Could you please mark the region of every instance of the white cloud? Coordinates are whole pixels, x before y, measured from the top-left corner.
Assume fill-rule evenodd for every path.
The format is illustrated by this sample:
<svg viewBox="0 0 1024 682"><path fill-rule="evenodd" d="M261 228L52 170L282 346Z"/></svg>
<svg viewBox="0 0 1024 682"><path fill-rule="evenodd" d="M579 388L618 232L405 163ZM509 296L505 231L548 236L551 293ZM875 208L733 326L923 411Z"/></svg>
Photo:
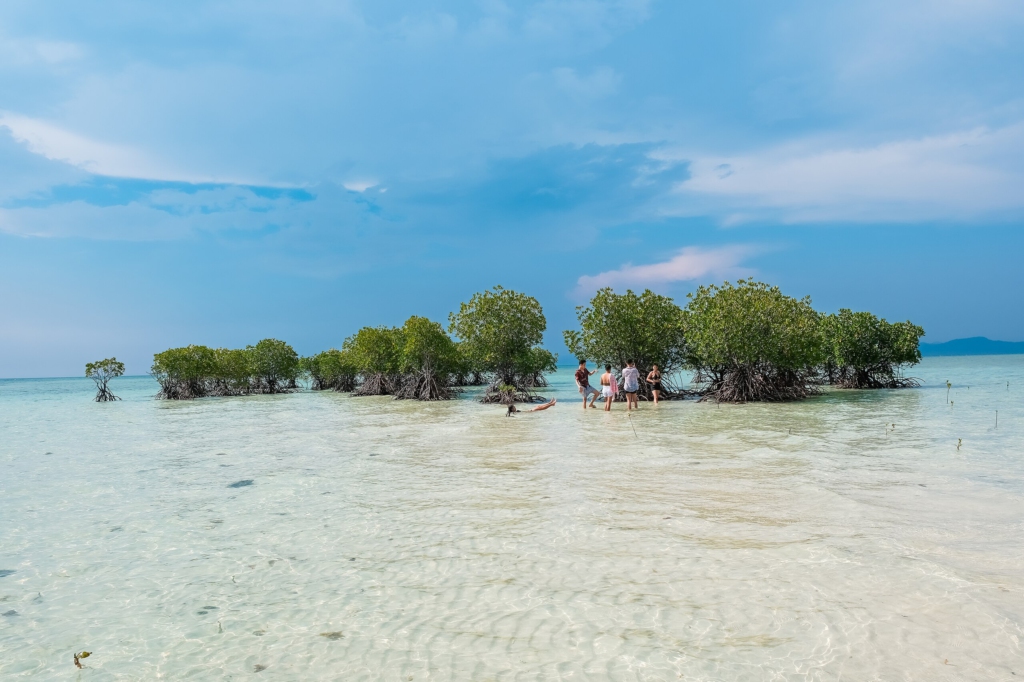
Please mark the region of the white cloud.
<svg viewBox="0 0 1024 682"><path fill-rule="evenodd" d="M371 188L375 187L380 183L370 180L357 180L345 182L342 186L347 190L361 193Z"/></svg>
<svg viewBox="0 0 1024 682"><path fill-rule="evenodd" d="M730 214L732 221L771 217L793 222L824 220L850 221L963 219L1020 215L1024 208L1024 122L1013 126L993 130L984 128L933 137L889 142L868 147L824 148L821 143L806 142L746 155L697 157L690 165L691 177L676 188L687 200L699 196L717 203L719 212Z"/></svg>
<svg viewBox="0 0 1024 682"><path fill-rule="evenodd" d="M0 112L0 126L8 129L15 140L24 145L29 151L49 159L63 162L95 174L108 176L160 180L195 182L215 181L214 177L200 177L172 169L152 159L144 153L132 147L97 141L45 121L8 112Z"/></svg>
<svg viewBox="0 0 1024 682"><path fill-rule="evenodd" d="M643 287L652 288L675 282L697 280L711 275L715 277L744 276L750 272L740 267L742 262L756 251L751 245L730 245L715 248L685 247L667 261L644 265L625 264L618 269L604 272L593 276L587 275L579 277L575 297L586 297L601 288Z"/></svg>

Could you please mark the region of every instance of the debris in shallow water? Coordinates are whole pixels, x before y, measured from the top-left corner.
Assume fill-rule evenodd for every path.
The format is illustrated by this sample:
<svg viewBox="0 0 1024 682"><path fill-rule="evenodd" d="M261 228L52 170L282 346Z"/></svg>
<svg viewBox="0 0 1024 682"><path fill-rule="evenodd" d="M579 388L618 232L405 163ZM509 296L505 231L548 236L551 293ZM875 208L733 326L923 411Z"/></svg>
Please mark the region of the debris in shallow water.
<svg viewBox="0 0 1024 682"><path fill-rule="evenodd" d="M257 630L253 632L253 635L258 636L262 636L266 634L266 631L261 629L262 630Z"/></svg>
<svg viewBox="0 0 1024 682"><path fill-rule="evenodd" d="M241 480L231 484L226 487L233 488L240 488L250 486L254 484L254 481L251 479L247 479L245 480Z"/></svg>
<svg viewBox="0 0 1024 682"><path fill-rule="evenodd" d="M84 667L81 663L80 659L86 658L90 656L92 652L87 651L83 651L80 653L73 653L73 661L75 666L80 669L83 669Z"/></svg>
<svg viewBox="0 0 1024 682"><path fill-rule="evenodd" d="M261 664L255 664L254 667L253 672L256 673L262 672L262 671L267 669L269 667L268 666Z"/></svg>
<svg viewBox="0 0 1024 682"><path fill-rule="evenodd" d="M344 636L342 631L335 631L331 632L324 632L318 634L322 637L334 641L340 640Z"/></svg>

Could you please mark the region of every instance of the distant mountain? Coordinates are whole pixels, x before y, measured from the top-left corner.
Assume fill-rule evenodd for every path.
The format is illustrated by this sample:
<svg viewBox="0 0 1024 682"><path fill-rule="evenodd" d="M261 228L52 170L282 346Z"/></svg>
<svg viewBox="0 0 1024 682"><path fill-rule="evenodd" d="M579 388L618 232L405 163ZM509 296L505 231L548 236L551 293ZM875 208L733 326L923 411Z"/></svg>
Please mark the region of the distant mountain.
<svg viewBox="0 0 1024 682"><path fill-rule="evenodd" d="M920 349L923 356L945 356L980 355L1024 354L1024 342L1011 342L992 340L985 337L972 337L970 338L957 339L942 343L920 343Z"/></svg>

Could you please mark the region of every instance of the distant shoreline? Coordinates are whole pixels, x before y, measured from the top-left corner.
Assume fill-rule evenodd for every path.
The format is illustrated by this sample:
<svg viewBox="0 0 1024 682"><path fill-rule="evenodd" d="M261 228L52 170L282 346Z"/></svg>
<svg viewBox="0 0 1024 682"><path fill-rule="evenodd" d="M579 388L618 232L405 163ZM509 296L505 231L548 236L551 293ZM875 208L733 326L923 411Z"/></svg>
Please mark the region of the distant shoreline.
<svg viewBox="0 0 1024 682"><path fill-rule="evenodd" d="M972 337L968 338L956 339L941 343L920 343L920 349L922 357L965 356L992 355L1009 355L1024 354L1024 342L1012 342L993 340L983 337Z"/></svg>

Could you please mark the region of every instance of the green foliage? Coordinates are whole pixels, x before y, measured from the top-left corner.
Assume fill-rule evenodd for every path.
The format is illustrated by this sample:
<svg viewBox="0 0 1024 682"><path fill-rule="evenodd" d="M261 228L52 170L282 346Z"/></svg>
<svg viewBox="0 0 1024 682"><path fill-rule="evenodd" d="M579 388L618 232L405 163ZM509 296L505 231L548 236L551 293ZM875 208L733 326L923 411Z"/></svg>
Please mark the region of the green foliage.
<svg viewBox="0 0 1024 682"><path fill-rule="evenodd" d="M655 363L664 377L681 368L684 362L683 312L672 299L646 290L639 296L629 289L623 295L615 294L609 287L597 291L587 307L576 307L580 330L568 330L563 333L566 345L577 358L591 360L600 365L609 364L622 369L631 358L640 372L641 393L646 393L646 376Z"/></svg>
<svg viewBox="0 0 1024 682"><path fill-rule="evenodd" d="M356 390L356 395L385 395L392 394L400 387L400 375L402 368L402 355L405 343L404 334L401 328L379 326L381 327L362 327L357 333L345 340L343 347L344 351L350 353L353 362L363 380L361 386Z"/></svg>
<svg viewBox="0 0 1024 682"><path fill-rule="evenodd" d="M361 374L396 374L401 371L402 353L404 346L404 336L401 328L381 326L377 327L363 327L354 335L345 340L343 348L350 353L355 365Z"/></svg>
<svg viewBox="0 0 1024 682"><path fill-rule="evenodd" d="M809 298L797 299L783 295L779 289L763 283L740 279L735 286L728 282L720 286L703 286L688 296L689 302L683 316L683 326L686 339L686 365L695 371L695 379L704 385L709 394L721 401L782 400L804 397L813 392L812 381L816 369L824 359L822 334L818 313L814 311Z"/></svg>
<svg viewBox="0 0 1024 682"><path fill-rule="evenodd" d="M546 328L546 320L539 302L535 298L497 286L492 290L476 293L468 303L462 303L459 312L449 315L449 332L460 338L460 347L468 363L476 369L493 375L495 385L501 383L518 387L521 391L528 392L530 388L542 384L543 373L554 369L556 357L539 346Z"/></svg>
<svg viewBox="0 0 1024 682"><path fill-rule="evenodd" d="M438 400L454 398L456 392L451 385L451 376L461 370L464 362L458 347L445 332L440 324L423 317L413 316L406 321L402 329L404 343L401 354L401 370L403 374L400 385L395 391L396 398L426 400Z"/></svg>
<svg viewBox="0 0 1024 682"><path fill-rule="evenodd" d="M830 383L847 388L895 388L917 384L915 380L902 377L903 368L918 363L920 359L919 341L924 332L922 328L909 322L890 323L868 312L855 312L842 308L839 313L822 317L821 322L826 352L825 369Z"/></svg>
<svg viewBox="0 0 1024 682"><path fill-rule="evenodd" d="M207 390L208 395L239 395L251 392L254 382L251 347L244 349L231 349L219 348L213 350L213 365L206 378L210 385Z"/></svg>
<svg viewBox="0 0 1024 682"><path fill-rule="evenodd" d="M302 358L300 362L300 369L310 377L313 390L351 391L355 389L358 372L358 368L350 352L335 349L331 349L317 354L311 357Z"/></svg>
<svg viewBox="0 0 1024 682"><path fill-rule="evenodd" d="M277 339L265 339L260 341L254 346L250 346L246 348L249 364L250 372L261 393L277 393L282 389L295 388L297 378L300 372L298 355L290 345Z"/></svg>
<svg viewBox="0 0 1024 682"><path fill-rule="evenodd" d="M408 319L402 328L404 342L401 355L401 368L403 372L426 372L441 376L446 376L457 371L462 360L459 350L440 324L423 317L413 316Z"/></svg>
<svg viewBox="0 0 1024 682"><path fill-rule="evenodd" d="M244 349L217 349L196 345L171 349L155 354L151 372L161 386L160 397L171 399L191 399L205 396L228 395L240 395L252 393L278 393L292 389L299 374L299 358L288 343L273 339L266 339Z"/></svg>
<svg viewBox="0 0 1024 682"><path fill-rule="evenodd" d="M93 362L87 363L85 369L85 376L94 380L97 387L97 394L95 399L98 403L120 399L108 389L108 382L114 378L123 376L125 368L123 363L113 357Z"/></svg>

